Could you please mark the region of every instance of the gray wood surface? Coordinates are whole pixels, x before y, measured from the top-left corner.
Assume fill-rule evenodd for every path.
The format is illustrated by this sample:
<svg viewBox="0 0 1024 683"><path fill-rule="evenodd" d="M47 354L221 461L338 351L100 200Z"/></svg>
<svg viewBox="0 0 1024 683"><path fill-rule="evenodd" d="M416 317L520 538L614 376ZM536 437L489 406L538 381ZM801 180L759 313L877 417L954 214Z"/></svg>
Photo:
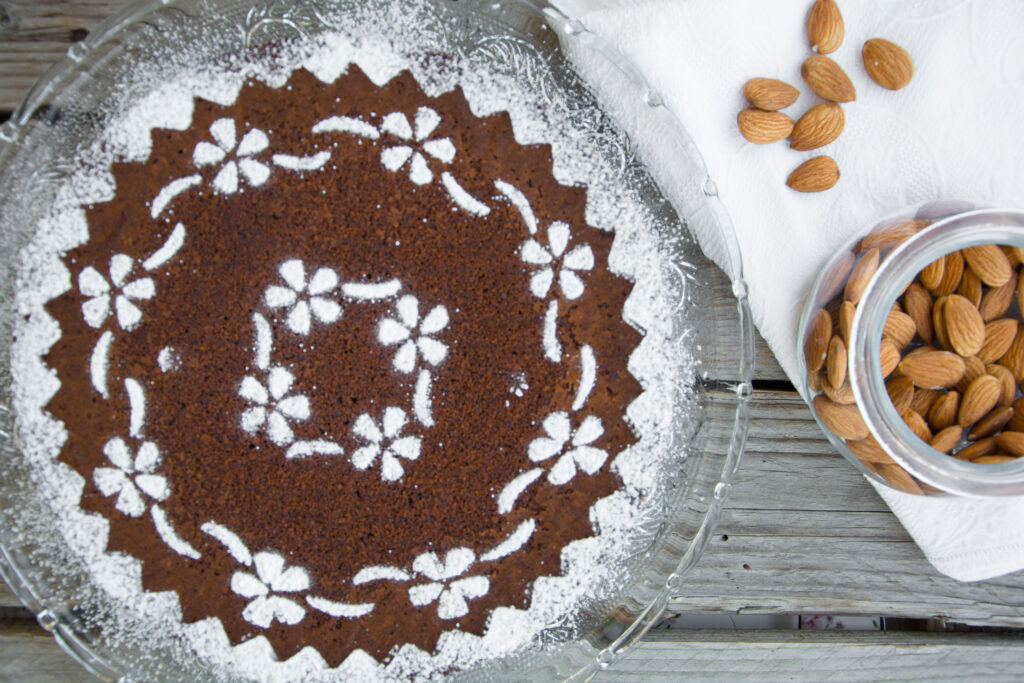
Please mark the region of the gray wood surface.
<svg viewBox="0 0 1024 683"><path fill-rule="evenodd" d="M968 585L938 575L865 480L835 454L795 392L786 389L784 374L760 337L756 346L758 386L772 388L755 391L747 452L718 531L697 567L689 575L669 610L679 613L827 614L946 618L970 624L1024 626L1024 572ZM596 677L601 681L734 679L774 680L963 678L986 675L995 680L1010 680L1024 670L1024 643L1019 636L986 634L881 633L782 631L672 631L651 632L639 648ZM102 19L127 4L125 0L0 0L0 111L13 109L37 78ZM0 681L67 681L90 680L20 606L7 587L0 583ZM723 340L718 352L725 357L733 355L732 340ZM719 293L720 305L728 305L728 291Z"/></svg>
<svg viewBox="0 0 1024 683"><path fill-rule="evenodd" d="M867 681L975 680L998 681L1020 680L1023 669L1021 637L980 634L952 634L827 631L676 631L653 633L623 659L597 675L594 680L604 683L667 681Z"/></svg>

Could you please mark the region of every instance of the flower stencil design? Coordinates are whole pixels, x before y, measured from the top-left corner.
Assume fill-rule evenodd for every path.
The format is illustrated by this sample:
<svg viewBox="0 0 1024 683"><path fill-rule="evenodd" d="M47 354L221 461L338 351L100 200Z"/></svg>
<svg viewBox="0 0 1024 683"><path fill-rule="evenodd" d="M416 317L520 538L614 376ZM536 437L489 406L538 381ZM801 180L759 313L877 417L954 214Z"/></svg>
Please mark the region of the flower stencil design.
<svg viewBox="0 0 1024 683"><path fill-rule="evenodd" d="M547 248L532 238L523 243L520 251L521 259L528 264L540 266L531 277L530 286L531 292L538 298L546 297L556 277L562 294L571 301L578 298L584 293L584 283L577 271L590 271L594 266L594 257L591 247L587 244L578 245L566 254L566 250L571 236L569 226L562 222L554 222L547 229Z"/></svg>
<svg viewBox="0 0 1024 683"><path fill-rule="evenodd" d="M573 431L567 412L559 411L550 414L543 422L543 427L548 436L535 439L528 445L528 456L532 462L542 462L562 452L562 455L548 473L548 481L555 485L562 485L573 479L578 469L588 474L593 474L599 470L608 457L608 452L589 446L604 433L601 421L597 416L587 416ZM571 447L566 452L567 445Z"/></svg>
<svg viewBox="0 0 1024 683"><path fill-rule="evenodd" d="M278 271L287 286L273 285L267 288L264 294L264 302L271 308L288 308L287 325L293 332L304 335L309 333L313 317L323 323L332 323L338 320L342 313L341 305L324 295L338 287L338 275L334 270L325 267L318 269L307 282L304 263L298 259L293 259L280 264Z"/></svg>
<svg viewBox="0 0 1024 683"><path fill-rule="evenodd" d="M94 470L93 479L100 492L106 497L117 495L115 506L119 511L132 517L140 517L145 513L147 505L142 494L156 501L163 501L168 497L170 490L165 478L153 473L160 462L160 453L155 443L146 441L140 445L134 457L123 439L116 437L106 442L102 450L114 468L101 467Z"/></svg>
<svg viewBox="0 0 1024 683"><path fill-rule="evenodd" d="M241 423L243 430L249 433L255 433L264 428L269 439L278 446L285 446L294 441L294 435L288 421L302 421L308 419L310 412L308 399L302 394L287 395L294 381L293 375L282 366L273 366L267 373L266 386L253 376L245 376L237 392L252 405L243 412Z"/></svg>
<svg viewBox="0 0 1024 683"><path fill-rule="evenodd" d="M399 299L396 305L397 318L384 318L379 324L377 330L378 340L386 346L401 344L393 359L393 367L400 372L410 374L415 368L418 355L433 367L439 364L447 357L447 345L432 338L449 324L449 316L445 307L441 305L436 306L420 321L419 302L414 295L406 295Z"/></svg>
<svg viewBox="0 0 1024 683"><path fill-rule="evenodd" d="M369 443L352 452L352 465L362 471L371 466L379 455L381 459L381 476L384 481L396 481L405 473L399 458L414 460L419 457L421 449L421 438L409 436L399 437L400 433L407 423L407 417L405 411L397 407L387 407L384 412L380 425L366 413L357 417L352 431Z"/></svg>
<svg viewBox="0 0 1024 683"><path fill-rule="evenodd" d="M485 576L472 576L460 579L451 580L466 572L475 560L475 554L468 548L463 547L448 550L443 561L436 553L430 552L418 556L413 563L413 570L429 579L429 582L411 587L408 592L411 604L418 607L425 606L437 601L439 618L447 620L453 619L466 615L469 611L468 601L486 595L490 588L489 579Z"/></svg>
<svg viewBox="0 0 1024 683"><path fill-rule="evenodd" d="M385 147L381 154L381 162L389 171L396 172L409 163L409 178L418 185L429 184L434 178L424 154L446 164L451 163L456 153L456 149L449 138L428 139L441 121L440 114L428 107L420 107L415 114L413 127L404 113L396 112L386 115L382 121L381 130L409 143Z"/></svg>
<svg viewBox="0 0 1024 683"><path fill-rule="evenodd" d="M122 329L129 331L135 328L142 319L142 311L132 302L151 299L155 294L155 286L152 278L146 277L129 282L128 278L134 266L135 260L126 254L118 253L111 258L109 269L109 281L91 265L80 272L78 282L81 293L90 298L82 304L83 317L87 324L94 328L100 328L110 313L112 300L116 318Z"/></svg>
<svg viewBox="0 0 1024 683"><path fill-rule="evenodd" d="M274 593L293 593L307 590L311 584L309 576L305 570L299 567L285 568L284 558L277 553L266 551L254 554L253 559L256 575L238 570L232 576L230 585L233 592L245 598L251 599L244 609L242 615L246 621L262 628L268 628L275 620L287 625L294 625L300 622L305 614L305 609L295 601Z"/></svg>
<svg viewBox="0 0 1024 683"><path fill-rule="evenodd" d="M251 158L269 146L268 136L261 130L254 128L248 131L236 145L236 122L229 118L221 118L211 124L210 133L216 144L204 141L197 143L193 153L193 164L198 167L218 164L227 159L212 181L214 189L223 194L233 194L239 190L239 173L253 186L260 186L269 178L270 168L264 163Z"/></svg>

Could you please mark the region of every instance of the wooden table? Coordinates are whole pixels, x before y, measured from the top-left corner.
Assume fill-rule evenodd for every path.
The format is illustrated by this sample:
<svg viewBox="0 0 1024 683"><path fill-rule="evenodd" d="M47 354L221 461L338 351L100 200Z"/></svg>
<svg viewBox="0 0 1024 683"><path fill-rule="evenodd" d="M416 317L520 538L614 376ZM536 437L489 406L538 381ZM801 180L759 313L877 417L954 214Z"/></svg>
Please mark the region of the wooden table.
<svg viewBox="0 0 1024 683"><path fill-rule="evenodd" d="M652 632L635 651L596 677L603 681L775 678L817 680L826 678L903 680L988 676L1009 681L1024 675L1024 630L1024 587L1024 572L976 583L959 583L936 572L867 482L832 449L760 337L747 452L716 535L695 569L687 575L683 593L670 603L671 612L715 614L822 614L929 619L933 628L941 628L943 620L976 626L1011 627L980 632L759 630L676 630ZM127 3L123 0L0 0L0 112L10 111L44 70L102 19ZM91 680L58 647L5 587L0 583L0 681Z"/></svg>

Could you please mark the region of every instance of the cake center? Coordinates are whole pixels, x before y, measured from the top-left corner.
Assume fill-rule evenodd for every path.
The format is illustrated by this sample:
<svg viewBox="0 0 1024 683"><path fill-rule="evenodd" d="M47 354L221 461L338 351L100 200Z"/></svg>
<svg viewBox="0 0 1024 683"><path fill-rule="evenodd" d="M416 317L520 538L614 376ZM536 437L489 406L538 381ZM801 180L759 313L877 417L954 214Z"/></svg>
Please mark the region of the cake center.
<svg viewBox="0 0 1024 683"><path fill-rule="evenodd" d="M237 392L247 403L239 419L242 430L252 435L262 432L289 459L314 456L345 456L356 470L379 468L380 478L388 483L400 479L404 472L403 461L417 461L422 449L422 430L434 426L431 393L435 373L447 358L449 346L444 340L450 320L447 308L439 303L423 312L418 297L404 292L401 281L394 279L376 283L342 282L335 268L323 266L311 272L300 258L283 261L277 269L280 281L266 286L262 299L265 310L254 312L253 373L244 375ZM329 365L341 357L363 369L374 363L374 354L359 353L374 343L390 350L396 388L409 394L397 405L374 394L375 384L338 385ZM294 345L304 356L289 368L278 361L282 345ZM296 390L294 366L302 363L303 375L316 383L305 393ZM348 320L367 319L366 312L380 316L375 325L352 328ZM363 309L364 315L343 316L345 308ZM350 444L349 431L361 444ZM349 415L361 406L367 411ZM318 351L317 346L326 346L329 352Z"/></svg>

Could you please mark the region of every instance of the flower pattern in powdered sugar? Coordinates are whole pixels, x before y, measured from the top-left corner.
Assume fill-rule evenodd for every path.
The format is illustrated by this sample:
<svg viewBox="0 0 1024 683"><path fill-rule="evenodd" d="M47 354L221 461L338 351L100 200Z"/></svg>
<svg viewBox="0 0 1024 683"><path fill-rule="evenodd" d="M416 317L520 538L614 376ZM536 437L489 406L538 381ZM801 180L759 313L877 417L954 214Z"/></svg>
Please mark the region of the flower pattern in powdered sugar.
<svg viewBox="0 0 1024 683"><path fill-rule="evenodd" d="M256 575L238 570L232 576L230 585L233 592L244 598L251 599L241 614L246 621L262 628L267 628L275 621L288 625L295 625L305 617L305 609L292 599L279 595L275 593L293 593L307 590L311 584L309 576L304 569L297 567L285 568L284 558L277 553L266 551L254 554L253 559Z"/></svg>
<svg viewBox="0 0 1024 683"><path fill-rule="evenodd" d="M382 420L379 424L367 414L362 414L357 418L352 431L368 443L354 451L351 458L353 466L360 470L365 470L375 462L379 455L381 459L381 478L385 481L396 481L405 473L399 458L414 460L419 457L421 448L421 438L411 436L399 437L407 422L406 412L400 408L391 406L385 409Z"/></svg>
<svg viewBox="0 0 1024 683"><path fill-rule="evenodd" d="M420 107L415 115L412 127L406 115L400 112L393 112L384 117L381 126L382 132L388 133L407 143L384 147L381 156L381 162L389 171L396 172L409 163L409 178L418 185L425 185L433 180L434 175L429 166L425 154L440 162L448 164L454 159L456 152L454 145L449 138L428 139L441 121L440 114L428 107Z"/></svg>
<svg viewBox="0 0 1024 683"><path fill-rule="evenodd" d="M528 445L528 456L532 462L541 462L561 453L562 455L548 473L548 481L555 485L562 485L573 479L578 469L588 474L596 473L608 458L608 453L590 445L604 433L601 421L597 416L587 416L573 431L569 416L566 412L558 411L548 415L543 422L543 427L548 436L535 439Z"/></svg>
<svg viewBox="0 0 1024 683"><path fill-rule="evenodd" d="M265 290L264 301L270 308L288 308L286 323L289 329L298 334L304 335L309 333L312 319L328 324L337 321L342 313L341 306L334 300L324 296L335 289L339 282L337 273L332 269L324 267L319 269L307 281L305 265L298 259L293 259L280 264L278 271L287 286L272 285Z"/></svg>
<svg viewBox="0 0 1024 683"><path fill-rule="evenodd" d="M260 186L269 178L270 170L269 165L251 158L266 149L270 143L264 131L254 128L246 132L236 146L236 122L229 118L221 118L210 125L210 133L216 144L200 140L194 149L193 162L195 166L201 167L220 163L227 159L215 176L212 182L214 189L223 194L233 194L239 190L239 175L243 176L251 186Z"/></svg>
<svg viewBox="0 0 1024 683"><path fill-rule="evenodd" d="M100 492L107 497L117 494L115 508L121 512L132 517L140 517L145 513L147 506L144 496L157 501L163 501L168 497L170 490L165 478L153 473L160 462L160 453L155 443L148 441L142 442L134 457L125 441L118 436L106 442L103 448L103 452L114 468L101 467L94 470L93 479Z"/></svg>
<svg viewBox="0 0 1024 683"><path fill-rule="evenodd" d="M538 298L545 298L557 276L559 288L566 299L573 300L578 298L584 293L584 283L577 271L590 271L594 266L594 257L591 247L587 244L580 244L566 254L571 235L569 226L562 222L554 222L547 229L548 247L544 246L532 238L523 243L520 252L521 259L526 263L540 267L531 275L530 286L531 292Z"/></svg>
<svg viewBox="0 0 1024 683"><path fill-rule="evenodd" d="M408 593L411 604L418 607L429 605L437 601L438 618L448 620L466 615L469 611L468 601L486 595L490 587L489 579L485 576L471 576L460 579L454 579L466 572L476 559L473 551L468 548L460 547L447 551L443 562L435 552L424 553L415 558L412 566L414 571L431 581L410 587Z"/></svg>
<svg viewBox="0 0 1024 683"><path fill-rule="evenodd" d="M266 374L266 386L253 376L245 376L237 392L251 404L243 413L240 426L248 433L255 433L264 428L269 439L278 446L286 446L294 441L294 435L288 421L304 421L310 416L309 400L302 394L287 395L294 381L293 375L282 366L273 366Z"/></svg>
<svg viewBox="0 0 1024 683"><path fill-rule="evenodd" d="M109 269L109 282L101 273L91 266L87 267L80 272L78 280L80 293L90 298L81 305L84 320L93 328L100 328L110 313L112 298L115 316L121 328L127 331L134 329L142 319L142 311L132 302L151 299L155 294L155 284L150 277L140 278L129 282L128 278L135 264L134 259L126 254L118 253L111 258Z"/></svg>
<svg viewBox="0 0 1024 683"><path fill-rule="evenodd" d="M419 313L419 302L414 295L406 295L399 299L396 305L397 318L384 318L379 324L377 330L378 340L386 346L400 345L393 359L393 367L400 372L407 374L412 373L420 356L433 367L439 364L447 357L447 345L431 337L444 329L449 324L449 316L446 308L442 305L435 306L421 321Z"/></svg>

